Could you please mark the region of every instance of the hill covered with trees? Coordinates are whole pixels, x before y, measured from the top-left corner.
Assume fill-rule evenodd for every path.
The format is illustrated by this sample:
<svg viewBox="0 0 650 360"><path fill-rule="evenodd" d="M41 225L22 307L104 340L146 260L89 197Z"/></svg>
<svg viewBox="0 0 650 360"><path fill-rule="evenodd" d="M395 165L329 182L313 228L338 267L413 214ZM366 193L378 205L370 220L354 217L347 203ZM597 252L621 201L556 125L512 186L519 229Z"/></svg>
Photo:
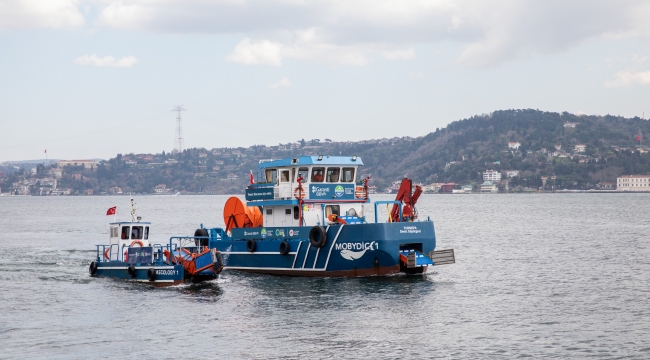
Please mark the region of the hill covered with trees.
<svg viewBox="0 0 650 360"><path fill-rule="evenodd" d="M435 182L455 182L461 184L481 184L481 174L488 169L515 175L508 179L510 189L537 189L543 185L542 177L554 178L553 185L558 188L577 189L591 189L615 181L616 177L625 174L650 174L650 147L644 146L646 139L637 140L638 134L650 134L650 122L640 118L626 118L615 116L580 116L568 113L557 113L528 109L497 111L453 122L446 127L417 138L399 137L348 142L315 139L271 146L257 145L246 148L191 148L177 154L120 154L89 169L82 166L67 166L57 170L56 165L40 166L36 169L5 166L1 186L3 192L12 191L17 182L27 183L28 178L38 188L37 179L58 175L58 188L67 188L72 193L163 193L176 192L230 194L241 193L247 184L250 171L255 170L260 160L293 157L303 155L358 155L366 163L359 175L371 175L371 182L380 189L405 176L424 184Z"/></svg>

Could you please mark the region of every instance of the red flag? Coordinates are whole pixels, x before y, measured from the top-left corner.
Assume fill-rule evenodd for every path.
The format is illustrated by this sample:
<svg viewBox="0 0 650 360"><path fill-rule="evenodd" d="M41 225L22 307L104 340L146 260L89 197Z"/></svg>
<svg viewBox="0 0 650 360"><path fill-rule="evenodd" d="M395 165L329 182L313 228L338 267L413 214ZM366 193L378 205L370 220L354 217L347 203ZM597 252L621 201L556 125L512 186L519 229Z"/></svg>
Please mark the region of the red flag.
<svg viewBox="0 0 650 360"><path fill-rule="evenodd" d="M106 214L107 216L111 215L115 215L116 213L116 206L115 206L113 207L112 207L108 209Z"/></svg>
<svg viewBox="0 0 650 360"><path fill-rule="evenodd" d="M250 174L250 184L254 184L254 177L251 169Z"/></svg>
<svg viewBox="0 0 650 360"><path fill-rule="evenodd" d="M45 149L44 153L47 153L47 150Z"/></svg>
<svg viewBox="0 0 650 360"><path fill-rule="evenodd" d="M636 138L636 141L639 141L640 143L641 139L641 134L638 134Z"/></svg>

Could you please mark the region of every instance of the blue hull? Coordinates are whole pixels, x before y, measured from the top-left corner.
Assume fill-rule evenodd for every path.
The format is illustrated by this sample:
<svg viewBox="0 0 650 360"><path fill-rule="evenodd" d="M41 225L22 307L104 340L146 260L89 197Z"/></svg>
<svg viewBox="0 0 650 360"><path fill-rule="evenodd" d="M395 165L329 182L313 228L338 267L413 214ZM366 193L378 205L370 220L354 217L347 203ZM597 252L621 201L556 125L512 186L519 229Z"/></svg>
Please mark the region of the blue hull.
<svg viewBox="0 0 650 360"><path fill-rule="evenodd" d="M400 258L400 250L411 249L427 254L435 249L436 243L433 221L424 222L374 223L330 226L326 227L327 240L324 246L319 248L313 246L305 236L311 228L305 227L263 228L233 229L233 238L225 238L212 244L221 251L224 263L224 269L262 273L301 276L325 276L329 277L386 275L402 272L420 273L426 270L426 266L415 269L406 269ZM280 254L280 244L284 241L289 242L289 253L285 255ZM248 251L247 244L250 240L255 241L255 252ZM296 238L293 234L300 234L301 238ZM263 238L259 234L270 234Z"/></svg>

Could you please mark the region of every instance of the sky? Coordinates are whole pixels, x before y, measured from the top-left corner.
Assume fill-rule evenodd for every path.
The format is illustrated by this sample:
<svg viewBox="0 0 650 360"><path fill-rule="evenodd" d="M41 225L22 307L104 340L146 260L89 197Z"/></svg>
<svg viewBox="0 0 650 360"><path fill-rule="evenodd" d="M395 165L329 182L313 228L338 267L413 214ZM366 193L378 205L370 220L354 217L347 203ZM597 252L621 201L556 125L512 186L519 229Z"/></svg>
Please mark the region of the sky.
<svg viewBox="0 0 650 360"><path fill-rule="evenodd" d="M47 158L66 159L112 158L119 153L156 153L173 150L176 121L174 106L183 105L182 121L185 147L245 147L259 144L272 145L316 138L342 141L401 136L423 136L454 121L497 110L530 108L548 111L595 115L650 116L650 1L502 0L459 1L351 0L334 1L274 0L0 0L0 161L42 159L47 148Z"/></svg>

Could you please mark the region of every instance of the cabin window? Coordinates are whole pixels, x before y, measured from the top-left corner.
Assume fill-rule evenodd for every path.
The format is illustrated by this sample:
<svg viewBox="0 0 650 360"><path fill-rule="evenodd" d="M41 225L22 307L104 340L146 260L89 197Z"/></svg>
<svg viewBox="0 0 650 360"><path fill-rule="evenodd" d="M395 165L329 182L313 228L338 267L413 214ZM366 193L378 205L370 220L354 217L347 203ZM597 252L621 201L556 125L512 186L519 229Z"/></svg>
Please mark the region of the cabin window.
<svg viewBox="0 0 650 360"><path fill-rule="evenodd" d="M355 178L354 176L355 174L355 169L353 168L343 168L342 171L342 175L341 182L353 182Z"/></svg>
<svg viewBox="0 0 650 360"><path fill-rule="evenodd" d="M287 208L286 210L285 208L285 215L291 215L292 213L292 212L291 208Z"/></svg>
<svg viewBox="0 0 650 360"><path fill-rule="evenodd" d="M271 209L266 209L266 215L271 215L273 214L273 210Z"/></svg>
<svg viewBox="0 0 650 360"><path fill-rule="evenodd" d="M118 227L111 227L110 230L110 237L113 238L117 238L118 236Z"/></svg>
<svg viewBox="0 0 650 360"><path fill-rule="evenodd" d="M122 229L121 235L121 239L129 239L129 235L130 227L128 226L123 226Z"/></svg>
<svg viewBox="0 0 650 360"><path fill-rule="evenodd" d="M288 182L290 181L289 174L290 173L289 170L282 170L281 173L281 182Z"/></svg>
<svg viewBox="0 0 650 360"><path fill-rule="evenodd" d="M329 167L327 170L327 182L333 183L338 182L339 182L340 172L340 168L336 167L337 168Z"/></svg>
<svg viewBox="0 0 650 360"><path fill-rule="evenodd" d="M266 169L265 172L266 183L275 183L277 178L277 170L275 169Z"/></svg>
<svg viewBox="0 0 650 360"><path fill-rule="evenodd" d="M338 216L340 215L340 206L338 205L327 205L325 208L325 214L326 218L330 218L328 217L332 214L334 214Z"/></svg>
<svg viewBox="0 0 650 360"><path fill-rule="evenodd" d="M143 233L143 227L141 226L133 226L132 228L131 235L131 239L142 239Z"/></svg>
<svg viewBox="0 0 650 360"><path fill-rule="evenodd" d="M309 169L306 167L302 167L298 169L298 177L296 177L296 182L299 177L302 177L302 182L308 182L309 178Z"/></svg>
<svg viewBox="0 0 650 360"><path fill-rule="evenodd" d="M295 220L299 220L299 208L298 206L294 206L293 210L294 212L294 218Z"/></svg>
<svg viewBox="0 0 650 360"><path fill-rule="evenodd" d="M149 232L149 227L147 227L149 226L145 227L144 234L144 239L147 240L148 240Z"/></svg>
<svg viewBox="0 0 650 360"><path fill-rule="evenodd" d="M324 180L324 176L325 168L323 167L314 167L312 170L311 182L323 182Z"/></svg>

